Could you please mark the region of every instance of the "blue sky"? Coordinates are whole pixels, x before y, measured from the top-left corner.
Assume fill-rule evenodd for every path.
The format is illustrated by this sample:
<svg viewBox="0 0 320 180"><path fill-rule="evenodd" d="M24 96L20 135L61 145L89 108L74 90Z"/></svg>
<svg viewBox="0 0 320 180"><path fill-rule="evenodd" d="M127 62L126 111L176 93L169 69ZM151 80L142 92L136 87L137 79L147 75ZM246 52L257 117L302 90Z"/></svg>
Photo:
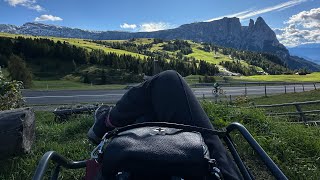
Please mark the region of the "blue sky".
<svg viewBox="0 0 320 180"><path fill-rule="evenodd" d="M240 17L243 25L247 25L250 18L256 19L258 16L262 16L269 25L271 27L276 30L279 39L287 44L291 43L281 39L288 38L288 31L292 30L293 25L295 30L303 31L307 30L318 36L315 40L298 40L295 44L299 43L320 42L320 32L317 24L320 24L320 0L196 0L189 1L185 0L121 0L66 0L62 1L44 0L0 0L0 24L7 24L22 25L23 23L36 21L46 23L91 30L112 30L135 31L152 31L162 29L173 28L183 24L195 22L211 20L226 16L235 16ZM305 17L306 14L308 19L293 20L291 24L287 22L295 15ZM308 27L303 24L306 20L311 21L312 26Z"/></svg>

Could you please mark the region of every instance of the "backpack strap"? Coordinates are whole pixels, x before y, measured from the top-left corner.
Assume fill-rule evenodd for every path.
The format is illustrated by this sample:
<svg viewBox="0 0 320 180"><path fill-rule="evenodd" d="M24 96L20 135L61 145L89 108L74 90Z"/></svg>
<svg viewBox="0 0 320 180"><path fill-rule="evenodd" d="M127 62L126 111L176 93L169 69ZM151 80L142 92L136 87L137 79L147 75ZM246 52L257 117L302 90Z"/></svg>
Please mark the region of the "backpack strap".
<svg viewBox="0 0 320 180"><path fill-rule="evenodd" d="M172 123L164 122L145 122L143 123L138 123L122 127L114 129L114 130L108 132L104 135L103 140L104 138L108 139L122 132L135 128L155 126L165 127L172 128L181 129L187 131L195 131L199 132L203 134L210 134L217 135L221 138L226 136L226 134L227 134L225 129L221 130L216 130L200 127L188 125Z"/></svg>

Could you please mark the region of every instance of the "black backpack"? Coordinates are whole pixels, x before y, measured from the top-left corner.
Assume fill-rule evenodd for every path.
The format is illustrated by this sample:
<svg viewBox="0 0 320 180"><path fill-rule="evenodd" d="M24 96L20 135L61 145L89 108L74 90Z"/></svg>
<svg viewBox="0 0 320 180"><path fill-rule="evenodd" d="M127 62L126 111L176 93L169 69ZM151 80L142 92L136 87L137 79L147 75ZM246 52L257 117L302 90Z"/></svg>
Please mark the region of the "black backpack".
<svg viewBox="0 0 320 180"><path fill-rule="evenodd" d="M218 135L224 132L186 125L157 122L151 122L126 126L107 133L100 144L93 153L93 154L102 165L100 175L105 179L194 179L223 179L223 178L215 160L210 158L210 156L207 145L205 144L201 133L209 133Z"/></svg>

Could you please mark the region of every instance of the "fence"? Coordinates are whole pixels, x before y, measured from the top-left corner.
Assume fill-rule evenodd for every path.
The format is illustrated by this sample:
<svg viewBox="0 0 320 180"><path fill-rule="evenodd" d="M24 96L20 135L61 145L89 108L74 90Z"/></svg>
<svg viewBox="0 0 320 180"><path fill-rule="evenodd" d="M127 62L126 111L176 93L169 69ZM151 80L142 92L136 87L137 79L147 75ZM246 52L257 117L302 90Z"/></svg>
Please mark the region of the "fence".
<svg viewBox="0 0 320 180"><path fill-rule="evenodd" d="M320 113L320 110L313 110L303 111L301 107L301 105L307 105L316 104L320 104L320 100L316 101L309 101L303 102L285 103L281 104L263 105L258 105L255 107L262 108L267 108L280 107L289 106L293 106L295 107L297 111L295 112L289 112L273 113L269 113L267 114L271 116L284 115L299 115L300 117L300 121L306 123L304 124L311 123L316 123L314 124L320 123L320 120L316 121L308 121L308 119L306 116L306 114L313 114Z"/></svg>
<svg viewBox="0 0 320 180"><path fill-rule="evenodd" d="M285 94L291 92L303 92L309 90L316 90L320 87L316 87L320 82L307 82L309 83L301 82L294 83L274 82L238 82L236 83L221 83L220 86L223 90L228 96L233 95L231 96L237 95L235 96L243 95L247 96L248 95L261 95L268 96L268 94L280 94L284 93ZM213 86L213 83L197 83L199 84L194 84L190 86L197 88L201 87L205 87L208 88ZM237 89L237 93L234 93L235 89L234 90L235 86ZM204 94L202 96L207 96L210 94ZM215 94L213 93L212 93L214 98ZM240 90L242 92L239 94Z"/></svg>

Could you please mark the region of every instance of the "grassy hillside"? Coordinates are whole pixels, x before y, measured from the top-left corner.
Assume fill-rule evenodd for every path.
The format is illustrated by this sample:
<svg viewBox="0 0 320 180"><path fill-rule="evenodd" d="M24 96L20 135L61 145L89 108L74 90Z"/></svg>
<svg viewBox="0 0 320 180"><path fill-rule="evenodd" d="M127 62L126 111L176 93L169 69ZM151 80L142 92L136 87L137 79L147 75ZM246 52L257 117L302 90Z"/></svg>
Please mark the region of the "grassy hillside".
<svg viewBox="0 0 320 180"><path fill-rule="evenodd" d="M245 81L269 81L288 82L319 82L320 80L320 72L315 72L310 74L304 75L261 75L249 76L233 77L233 79L235 79Z"/></svg>
<svg viewBox="0 0 320 180"><path fill-rule="evenodd" d="M78 46L90 50L96 49L100 49L106 52L113 52L119 54L126 54L143 58L148 56L141 54L128 51L119 49L117 49L106 46L90 41L83 39L68 38L48 37L32 36L24 35L20 35L4 33L0 33L0 37L7 37L14 38L19 36L33 38L45 38L50 39L56 42L58 41L62 42L66 42L72 45ZM196 43L191 41L187 41L191 44L191 46L193 53L186 55L186 57L191 57L197 60L204 60L210 63L216 64L217 65L221 62L228 61L232 61L229 56L221 54L221 50L218 50L216 54L212 52L207 52L201 49L202 45L200 43ZM160 51L165 52L173 56L178 52L174 52L166 51L161 47L169 42L164 42L155 44L149 49L151 52ZM130 42L136 43L138 45L149 44L153 42L153 39L148 38L143 38L141 39L136 39ZM130 40L105 40L102 42L113 42L124 43ZM240 62L245 66L251 66L243 60ZM260 71L263 70L259 67L255 68Z"/></svg>
<svg viewBox="0 0 320 180"><path fill-rule="evenodd" d="M69 43L69 44L77 46L82 47L89 50L89 51L95 49L100 49L104 51L105 52L113 52L119 54L127 54L144 58L146 56L139 54L121 50L117 49L114 49L102 46L96 43L94 43L87 41L84 39L66 38L52 37L38 36L20 35L16 34L0 33L0 37L8 37L13 38L21 36L23 37L30 38L45 38L50 39L56 42L58 41L62 42L64 41Z"/></svg>

